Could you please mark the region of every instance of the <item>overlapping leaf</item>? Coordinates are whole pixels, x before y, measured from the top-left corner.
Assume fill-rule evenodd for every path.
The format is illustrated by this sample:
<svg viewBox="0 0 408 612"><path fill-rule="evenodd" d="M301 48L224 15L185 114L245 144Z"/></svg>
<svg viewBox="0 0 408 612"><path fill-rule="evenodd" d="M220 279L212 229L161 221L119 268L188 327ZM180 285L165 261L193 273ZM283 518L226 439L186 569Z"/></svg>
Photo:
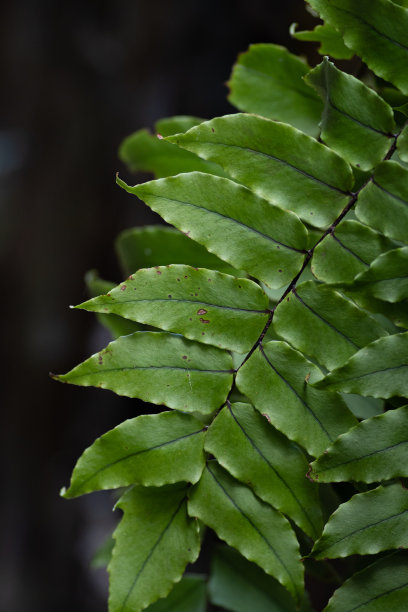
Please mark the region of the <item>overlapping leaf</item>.
<svg viewBox="0 0 408 612"><path fill-rule="evenodd" d="M333 221L348 202L353 180L350 166L335 153L312 138L288 125L250 114L236 114L217 118L203 123L183 134L168 137L168 141L176 144L206 159L220 164L228 174L259 194L285 209L291 210L307 222L318 227L325 227Z"/></svg>
<svg viewBox="0 0 408 612"><path fill-rule="evenodd" d="M132 172L141 171L153 173L157 178L169 176L182 172L199 171L206 172L225 177L225 173L220 166L214 163L208 162L189 152L169 143L163 139L151 134L148 130L142 129L127 137L123 142L119 150L119 157L121 161L125 163Z"/></svg>
<svg viewBox="0 0 408 612"><path fill-rule="evenodd" d="M190 173L129 187L120 180L119 184L130 193L137 195L166 220L236 268L244 270L274 288L287 284L301 267L304 259L307 235L305 228L296 216L288 211L284 211L257 196L248 189L229 180L200 173Z"/></svg>
<svg viewBox="0 0 408 612"><path fill-rule="evenodd" d="M354 290L350 292L350 296L356 304L373 313L378 313L389 319L396 326L408 329L408 300L406 300L396 303L385 302L385 301L375 299L372 295L367 295L362 291ZM349 293L349 291L343 287L342 290L345 293Z"/></svg>
<svg viewBox="0 0 408 612"><path fill-rule="evenodd" d="M388 237L408 243L408 171L395 161L387 161L382 163L376 168L373 179L360 193L355 211L359 220L370 225L383 233Z"/></svg>
<svg viewBox="0 0 408 612"><path fill-rule="evenodd" d="M357 573L347 580L334 594L330 600L324 612L348 612L359 609L369 612L405 612L408 598L408 586L407 573L408 555L407 551L399 551L380 559L368 567Z"/></svg>
<svg viewBox="0 0 408 612"><path fill-rule="evenodd" d="M398 483L384 487L382 486L368 492L355 495L348 501L340 505L327 522L321 537L315 544L311 554L317 559L345 557L354 554L374 554L389 549L408 546L408 490Z"/></svg>
<svg viewBox="0 0 408 612"><path fill-rule="evenodd" d="M307 281L292 291L277 307L273 321L275 331L282 337L298 349L312 357L329 369L333 368L343 363L358 350L379 337L387 333L375 319L357 307L351 302L332 289L318 284L313 281Z"/></svg>
<svg viewBox="0 0 408 612"><path fill-rule="evenodd" d="M368 170L381 161L394 142L393 133L395 126L392 109L379 95L356 78L337 69L326 57L321 63L306 75L306 82L316 89L324 101L324 109L321 122L321 139L330 147L351 163L360 167L364 170Z"/></svg>
<svg viewBox="0 0 408 612"><path fill-rule="evenodd" d="M268 574L274 576L298 600L302 599L303 585L303 567L300 561L298 543L288 521L277 511L257 498L250 489L233 478L213 460L207 466L199 483L194 488L189 498L188 509L190 516L197 517L214 530L220 538L241 552L247 559L256 563Z"/></svg>
<svg viewBox="0 0 408 612"><path fill-rule="evenodd" d="M197 574L191 574L183 577L174 587L165 599L161 599L147 608L145 612L206 612L207 608L207 598L205 577Z"/></svg>
<svg viewBox="0 0 408 612"><path fill-rule="evenodd" d="M357 424L355 417L351 414L341 397L335 394L318 392L309 384L321 376L320 370L300 353L284 342L272 341L258 348L240 369L237 376L237 385L241 392L247 396L258 410L269 418L273 425L291 439L299 443L312 455L318 456L342 433Z"/></svg>
<svg viewBox="0 0 408 612"><path fill-rule="evenodd" d="M407 162L408 162L408 126L406 126L402 131L398 139L397 150L398 150L398 154L402 161Z"/></svg>
<svg viewBox="0 0 408 612"><path fill-rule="evenodd" d="M338 225L333 232L328 234L324 240L315 248L311 265L312 271L316 278L327 283L331 283L352 281L356 275L366 270L372 261L383 252L393 248L393 242L367 226L354 220L345 220Z"/></svg>
<svg viewBox="0 0 408 612"><path fill-rule="evenodd" d="M365 347L352 356L344 365L336 369L314 385L318 388L323 388L351 393L357 393L364 396L378 397L386 399L395 396L408 396L408 332L399 334L383 337Z"/></svg>
<svg viewBox="0 0 408 612"><path fill-rule="evenodd" d="M312 469L311 477L321 482L334 482L348 480L360 481L368 483L400 477L408 477L408 405L362 421L357 427L339 437L325 452L320 458L311 464Z"/></svg>
<svg viewBox="0 0 408 612"><path fill-rule="evenodd" d="M137 332L131 335L122 337L108 345L105 349L91 357L66 374L55 377L63 382L84 386L93 386L110 389L120 395L135 397L157 404L165 403L168 407L190 412L195 411L210 413L224 402L232 383L232 363L230 355L225 351L193 342L172 334L157 332Z"/></svg>
<svg viewBox="0 0 408 612"><path fill-rule="evenodd" d="M292 24L290 30L290 35L299 40L317 42L321 43L318 50L321 55L328 55L337 59L350 59L355 53L345 45L342 37L339 31L328 23L318 25L311 31L296 31L297 24Z"/></svg>
<svg viewBox="0 0 408 612"><path fill-rule="evenodd" d="M213 269L232 274L236 272L233 268L183 233L173 228L155 225L151 226L137 227L126 230L119 235L116 242L116 248L120 262L126 276L132 274L139 269L153 267L158 265L183 264L199 267ZM98 291L95 296L108 291Z"/></svg>
<svg viewBox="0 0 408 612"><path fill-rule="evenodd" d="M167 117L158 120L155 124L155 132L164 138L165 137L174 134L184 132L193 127L200 124L204 119L192 116L186 115L175 115L177 116Z"/></svg>
<svg viewBox="0 0 408 612"><path fill-rule="evenodd" d="M215 271L180 265L173 265L139 270L123 283L108 293L81 304L79 308L92 311L114 313L135 321L181 334L187 338L240 352L249 351L262 331L268 318L268 298L255 282L244 279L239 279Z"/></svg>
<svg viewBox="0 0 408 612"><path fill-rule="evenodd" d="M302 78L307 72L309 68L306 63L280 46L271 44L255 44L250 46L248 51L240 55L233 69L231 77L228 83L230 90L229 101L238 109L290 124L299 129L314 136L318 134L318 123L322 110L322 105L318 97L304 82Z"/></svg>
<svg viewBox="0 0 408 612"><path fill-rule="evenodd" d="M112 612L139 612L158 599L167 595L175 582L179 581L187 564L196 561L200 547L200 540L196 521L189 519L186 511L187 487L178 485L159 488L151 488L135 486L120 499L117 506L124 511L124 516L114 534L115 542L112 558L108 568L110 574L111 584L108 609Z"/></svg>
<svg viewBox="0 0 408 612"><path fill-rule="evenodd" d="M404 93L408 93L408 76L406 68L408 60L408 11L389 0L336 0L307 0L310 5L318 12L323 19L340 31L347 46L360 56L377 75L397 86Z"/></svg>
<svg viewBox="0 0 408 612"><path fill-rule="evenodd" d="M315 539L320 533L322 520L316 488L305 476L307 472L307 462L303 453L284 436L268 423L267 419L261 415L248 404L237 403L223 408L211 425L206 436L205 449L216 457L217 461L236 478L244 483L248 483L259 497L286 514L292 519L307 533Z"/></svg>
<svg viewBox="0 0 408 612"><path fill-rule="evenodd" d="M81 456L74 469L69 489L64 493L64 497L70 498L97 490L115 488L137 483L147 486L159 486L181 481L198 482L206 460L203 453L204 435L203 424L190 415L173 412L164 412L156 415L143 415L124 422L95 441Z"/></svg>

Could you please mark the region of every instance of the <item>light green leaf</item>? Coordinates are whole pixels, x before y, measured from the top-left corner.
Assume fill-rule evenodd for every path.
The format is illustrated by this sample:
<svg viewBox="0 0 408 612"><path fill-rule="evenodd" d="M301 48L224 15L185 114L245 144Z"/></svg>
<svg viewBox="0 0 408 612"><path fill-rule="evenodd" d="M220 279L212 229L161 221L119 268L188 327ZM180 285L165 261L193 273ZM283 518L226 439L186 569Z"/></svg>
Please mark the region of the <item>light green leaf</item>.
<svg viewBox="0 0 408 612"><path fill-rule="evenodd" d="M261 333L268 319L268 297L255 282L244 279L240 279L214 271L179 265L171 265L140 270L106 295L97 297L78 306L89 311L114 313L123 317L169 331L179 333L188 338L243 353L249 351Z"/></svg>
<svg viewBox="0 0 408 612"><path fill-rule="evenodd" d="M359 220L370 225L383 233L388 237L408 243L408 171L396 162L388 161L382 163L376 168L373 179L360 193L355 211Z"/></svg>
<svg viewBox="0 0 408 612"><path fill-rule="evenodd" d="M394 396L408 396L408 332L384 337L370 344L356 353L342 366L336 369L327 376L314 384L318 388L326 388L334 391L339 390L348 393L357 393L361 395L387 399Z"/></svg>
<svg viewBox="0 0 408 612"><path fill-rule="evenodd" d="M318 456L342 433L358 423L355 417L351 414L341 397L335 394L318 392L309 383L321 377L321 371L301 354L284 342L272 341L258 348L240 369L237 376L237 385L241 392L247 396L259 411L270 419L271 423L288 437L303 446L311 455Z"/></svg>
<svg viewBox="0 0 408 612"><path fill-rule="evenodd" d="M350 291L350 296L356 304L373 313L377 313L389 319L395 325L407 329L408 327L408 300L405 300L398 303L391 303L378 300L369 295L367 295L362 291L353 290L355 291ZM349 292L343 288L344 294Z"/></svg>
<svg viewBox="0 0 408 612"><path fill-rule="evenodd" d="M115 339L123 335L127 335L136 331L140 330L142 326L134 322L129 321L113 314L102 313L97 315L99 323L109 331L114 339ZM89 294L93 297L98 295L101 293L108 293L115 285L115 283L101 279L95 270L91 270L85 275L85 280Z"/></svg>
<svg viewBox="0 0 408 612"><path fill-rule="evenodd" d="M358 290L362 289L366 293L373 296L377 299L393 303L398 302L404 299L408 298L408 247L404 247L389 251L380 255L374 260L366 271L359 274L352 283L351 292L355 288Z"/></svg>
<svg viewBox="0 0 408 612"><path fill-rule="evenodd" d="M135 486L120 499L117 505L125 514L114 533L115 543L111 561L108 568L110 579L109 612L139 612L158 599L167 595L175 583L180 580L187 564L195 561L199 553L200 543L197 522L188 518L186 510L187 490L185 485L174 485L160 488L150 488Z"/></svg>
<svg viewBox="0 0 408 612"><path fill-rule="evenodd" d="M408 126L406 126L402 131L398 139L397 144L397 148L398 154L401 160L405 162L408 162Z"/></svg>
<svg viewBox="0 0 408 612"><path fill-rule="evenodd" d="M361 348L386 333L383 327L372 317L360 309L333 289L318 284L314 281L308 281L301 284L288 295L277 307L273 319L273 326L277 334L289 342L296 348L314 358L321 364L330 369L340 365Z"/></svg>
<svg viewBox="0 0 408 612"><path fill-rule="evenodd" d="M312 8L318 12L322 19L330 24L340 31L346 45L362 58L374 73L397 86L404 93L408 93L408 76L406 68L408 60L408 11L388 0L335 0L307 0Z"/></svg>
<svg viewBox="0 0 408 612"><path fill-rule="evenodd" d="M322 110L322 105L318 97L303 81L302 77L307 73L309 68L306 62L300 58L290 53L283 47L272 44L255 44L250 46L248 51L240 55L237 62L234 66L228 85L230 89L229 101L238 109L290 124L299 129L314 136L319 133L318 124Z"/></svg>
<svg viewBox="0 0 408 612"><path fill-rule="evenodd" d="M168 140L206 159L220 164L230 176L252 189L259 195L286 209L291 210L307 222L318 227L325 227L335 219L350 199L349 191L352 187L353 179L350 166L335 153L312 138L288 125L250 114L236 114L217 118L203 123L183 134L172 136Z"/></svg>
<svg viewBox="0 0 408 612"><path fill-rule="evenodd" d="M216 532L219 537L238 550L250 561L257 563L266 573L275 577L299 601L303 596L303 568L300 559L298 543L288 521L277 511L257 498L250 489L234 479L214 461L210 461L207 465L202 477L189 496L188 511L191 516L197 517Z"/></svg>
<svg viewBox="0 0 408 612"><path fill-rule="evenodd" d="M209 252L202 246L181 232L173 228L157 225L151 226L137 227L126 230L119 235L116 241L116 248L120 262L126 276L132 274L140 268L147 268L159 265L180 264L186 264L192 266L219 270L231 274L237 273L234 269L213 254ZM107 291L99 291L96 295L102 293Z"/></svg>
<svg viewBox="0 0 408 612"><path fill-rule="evenodd" d="M296 216L288 211L284 211L257 196L248 189L229 180L200 173L190 173L129 187L119 179L119 184L130 193L137 195L147 203L150 208L215 254L235 267L244 270L274 288L286 285L300 269L304 260L307 234L303 225Z"/></svg>
<svg viewBox="0 0 408 612"><path fill-rule="evenodd" d="M150 172L154 174L157 178L169 176L182 172L188 172L197 170L223 176L225 176L225 172L216 164L204 161L195 155L172 144L152 134L147 129L142 129L127 137L122 143L119 150L119 159L126 164L130 171L134 172L139 171Z"/></svg>
<svg viewBox="0 0 408 612"><path fill-rule="evenodd" d="M349 578L340 588L336 590L324 612L348 612L359 609L365 612L406 612L406 605L408 598L408 586L407 573L408 555L406 551L399 551L380 559L368 567Z"/></svg>
<svg viewBox="0 0 408 612"><path fill-rule="evenodd" d="M349 408L356 417L360 419L366 419L383 413L384 409L384 400L365 397L355 394L341 394L344 400Z"/></svg>
<svg viewBox="0 0 408 612"><path fill-rule="evenodd" d="M78 461L73 472L70 487L64 494L64 498L71 498L96 490L116 488L136 483L146 486L160 486L182 481L197 482L201 475L205 461L203 450L204 434L203 424L190 415L173 412L163 412L155 415L143 415L126 421L96 440L83 454Z"/></svg>
<svg viewBox="0 0 408 612"><path fill-rule="evenodd" d="M349 162L365 170L369 170L381 161L394 142L393 132L395 125L392 109L378 94L354 77L339 70L326 58L305 77L306 82L316 89L324 101L324 109L321 122L321 140Z"/></svg>
<svg viewBox="0 0 408 612"><path fill-rule="evenodd" d="M155 123L155 132L163 137L163 138L171 135L187 131L190 128L200 124L204 119L186 115L178 115L176 116L163 118L159 120Z"/></svg>
<svg viewBox="0 0 408 612"><path fill-rule="evenodd" d="M295 445L268 423L267 419L252 408L249 404L237 403L232 405L228 404L218 415L211 425L206 435L205 450L214 455L219 463L231 474L240 481L250 486L261 499L286 514L309 535L313 538L319 537L322 527L322 518L317 489L305 476L307 472L307 461L305 455Z"/></svg>
<svg viewBox="0 0 408 612"><path fill-rule="evenodd" d="M230 355L225 351L193 342L172 334L157 332L137 332L131 335L122 337L111 343L104 349L76 367L66 374L54 377L61 381L83 386L93 386L110 389L119 395L138 398L150 402L189 412L196 411L207 414L219 407L225 400L232 384L232 363Z"/></svg>
<svg viewBox="0 0 408 612"><path fill-rule="evenodd" d="M145 612L206 612L207 608L206 584L204 576L192 574L183 577L174 587L165 599L161 599L147 608Z"/></svg>
<svg viewBox="0 0 408 612"><path fill-rule="evenodd" d="M408 405L363 421L357 426L339 437L332 446L328 448L320 458L311 464L312 469L311 477L321 482L334 482L350 480L368 483L400 477L408 477Z"/></svg>
<svg viewBox="0 0 408 612"><path fill-rule="evenodd" d="M235 612L296 612L298 609L292 597L275 579L267 575L256 565L248 561L233 549L225 546L219 546L213 556L211 566L211 574L208 586L210 598L212 603L225 609ZM307 612L311 610L306 599L300 608L301 612Z"/></svg>
<svg viewBox="0 0 408 612"><path fill-rule="evenodd" d="M383 252L392 248L395 244L381 234L354 220L345 220L338 225L333 232L329 233L326 237L315 249L311 263L311 269L316 278L327 283L331 283L352 281L356 275L366 270L372 261Z"/></svg>
<svg viewBox="0 0 408 612"><path fill-rule="evenodd" d="M345 557L354 554L374 554L389 549L408 546L408 492L399 482L385 487L381 486L373 490L363 493L354 495L350 500L340 505L327 522L321 537L315 544L311 553L316 559Z"/></svg>
<svg viewBox="0 0 408 612"><path fill-rule="evenodd" d="M311 31L296 31L297 24L295 23L290 26L290 35L299 40L317 42L321 43L318 50L321 55L328 55L336 59L351 59L355 53L344 44L341 34L334 27L327 23L318 25Z"/></svg>

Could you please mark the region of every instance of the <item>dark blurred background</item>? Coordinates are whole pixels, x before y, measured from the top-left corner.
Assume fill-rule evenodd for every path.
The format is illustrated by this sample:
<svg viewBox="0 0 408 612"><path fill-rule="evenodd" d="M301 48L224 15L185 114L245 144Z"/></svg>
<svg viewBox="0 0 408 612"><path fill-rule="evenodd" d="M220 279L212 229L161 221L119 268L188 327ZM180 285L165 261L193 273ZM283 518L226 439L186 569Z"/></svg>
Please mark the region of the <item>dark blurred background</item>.
<svg viewBox="0 0 408 612"><path fill-rule="evenodd" d="M190 114L207 118L235 111L226 100L225 84L236 56L252 42L276 42L300 53L304 48L289 38L288 27L294 21L310 26L303 0L184 0L52 1L42 0L5 0L0 7L1 59L0 177L1 181L0 242L4 295L1 301L3 330L2 389L3 393L2 466L0 610L6 612L97 612L106 610L106 576L104 570L89 570L90 558L117 521L111 510L114 502L111 493L98 493L68 502L59 497L59 488L67 482L78 455L98 436L141 410L137 402L104 391L60 385L47 377L49 369L62 374L108 342L91 313L69 311L68 306L86 299L83 277L88 269L96 267L104 278L121 281L113 249L114 236L124 228L158 221L155 216L114 185L117 169L125 179L132 180L117 158L117 149L123 137L163 116Z"/></svg>

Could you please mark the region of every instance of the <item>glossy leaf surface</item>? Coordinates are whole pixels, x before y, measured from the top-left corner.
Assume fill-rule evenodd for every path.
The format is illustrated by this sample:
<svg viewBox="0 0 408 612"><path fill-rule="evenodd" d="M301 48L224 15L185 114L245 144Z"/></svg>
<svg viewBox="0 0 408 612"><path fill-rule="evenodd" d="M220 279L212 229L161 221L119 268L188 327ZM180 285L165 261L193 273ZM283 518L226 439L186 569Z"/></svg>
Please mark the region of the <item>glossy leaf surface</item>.
<svg viewBox="0 0 408 612"><path fill-rule="evenodd" d="M260 566L266 573L275 577L297 600L301 599L303 590L303 567L300 561L298 543L288 521L277 511L257 498L250 489L233 478L213 460L207 466L200 481L194 488L189 496L188 511L191 516L197 517L205 524L212 528L220 538L239 551L244 557Z"/></svg>
<svg viewBox="0 0 408 612"><path fill-rule="evenodd" d="M73 473L70 488L63 494L67 499L97 490L115 488L132 484L141 484L145 486L160 486L180 481L197 482L204 467L205 459L203 451L204 431L202 423L190 415L173 412L165 412L154 415L144 415L125 421L96 440L83 454L78 461Z"/></svg>
<svg viewBox="0 0 408 612"><path fill-rule="evenodd" d="M168 140L206 159L220 164L231 176L253 190L261 196L286 209L291 210L307 222L318 227L324 227L332 222L348 202L353 180L349 165L326 147L291 126L254 115L246 114L236 114L217 118L203 123L183 134L172 136Z"/></svg>
<svg viewBox="0 0 408 612"><path fill-rule="evenodd" d="M335 0L308 0L309 4L317 11L322 18L340 31L347 46L360 56L377 75L397 86L404 93L408 93L408 77L406 69L408 58L408 11L388 0Z"/></svg>
<svg viewBox="0 0 408 612"><path fill-rule="evenodd" d="M353 288L361 288L367 293L378 299L393 303L398 302L404 299L408 298L408 247L404 247L385 252L373 261L367 270L356 277L353 283Z"/></svg>
<svg viewBox="0 0 408 612"><path fill-rule="evenodd" d="M327 522L321 537L315 544L311 554L317 559L345 557L354 554L374 554L389 549L408 546L408 490L398 483L383 487L381 486L365 493L356 494L347 502L340 505Z"/></svg>
<svg viewBox="0 0 408 612"><path fill-rule="evenodd" d="M290 124L299 129L314 136L318 134L318 124L322 110L322 105L318 97L304 82L302 77L308 72L309 67L302 59L288 52L285 48L271 44L256 44L250 46L247 52L240 55L228 83L230 90L229 100L237 109Z"/></svg>
<svg viewBox="0 0 408 612"><path fill-rule="evenodd" d="M324 103L324 109L321 122L321 140L351 163L360 167L364 170L368 170L381 161L393 143L393 131L395 127L392 109L380 96L356 78L337 69L327 58L306 76L306 81L315 88L322 98Z"/></svg>
<svg viewBox="0 0 408 612"><path fill-rule="evenodd" d="M307 472L307 462L303 453L283 435L268 423L268 420L248 404L236 403L223 408L211 425L206 435L205 446L206 451L214 455L220 465L236 478L251 487L259 497L290 517L307 533L313 538L319 537L322 525L321 512L317 495L317 487L304 477Z"/></svg>
<svg viewBox="0 0 408 612"><path fill-rule="evenodd" d="M207 601L205 577L195 574L184 576L174 587L165 599L161 599L147 608L145 612L206 612L207 608Z"/></svg>
<svg viewBox="0 0 408 612"><path fill-rule="evenodd" d="M315 384L316 387L342 391L348 393L357 393L364 396L387 398L394 396L408 396L408 332L389 336L381 338L362 349L354 355L343 365Z"/></svg>
<svg viewBox="0 0 408 612"><path fill-rule="evenodd" d="M331 369L343 363L352 355L362 347L386 333L378 322L332 289L318 284L313 281L306 281L293 290L277 308L273 320L273 325L276 332L296 348L314 358L327 368Z"/></svg>
<svg viewBox="0 0 408 612"><path fill-rule="evenodd" d="M345 582L334 594L324 612L348 612L359 609L369 612L383 612L387 610L395 612L405 612L408 598L408 586L407 573L408 555L406 551L399 551L380 559L365 569L357 573Z"/></svg>
<svg viewBox="0 0 408 612"><path fill-rule="evenodd" d="M318 42L320 43L318 50L321 55L328 55L337 59L350 59L355 53L345 45L342 37L338 30L329 24L326 23L317 25L312 31L296 31L297 24L292 24L290 30L291 36L299 40L305 41Z"/></svg>
<svg viewBox="0 0 408 612"><path fill-rule="evenodd" d="M392 160L379 164L374 173L374 179L363 189L358 198L355 212L359 220L382 232L388 237L408 243L408 170Z"/></svg>
<svg viewBox="0 0 408 612"><path fill-rule="evenodd" d="M191 173L130 187L119 181L120 185L129 192L142 198L152 210L159 213L166 221L174 225L212 252L238 269L243 269L272 287L281 287L291 279L301 267L304 258L307 234L303 225L295 215L272 205L267 201L257 196L248 189L229 180L215 177L201 173Z"/></svg>
<svg viewBox="0 0 408 612"><path fill-rule="evenodd" d="M114 534L115 542L111 561L108 568L111 580L109 603L109 612L139 612L158 599L167 595L175 582L179 581L187 564L194 562L198 555L200 547L200 541L196 521L191 520L186 513L187 491L186 486L175 485L161 488L132 487L119 501L117 505L125 513Z"/></svg>
<svg viewBox="0 0 408 612"><path fill-rule="evenodd" d="M78 307L90 311L114 313L138 322L181 334L187 338L240 352L249 351L264 328L269 315L267 295L253 282L245 279L240 279L211 270L199 269L181 265L171 265L140 270L107 294L83 303Z"/></svg>
<svg viewBox="0 0 408 612"><path fill-rule="evenodd" d="M406 126L402 131L398 139L397 149L400 159L405 162L408 162L408 126Z"/></svg>
<svg viewBox="0 0 408 612"><path fill-rule="evenodd" d="M381 234L354 220L345 220L338 225L332 233L328 234L326 238L316 247L311 264L311 269L316 278L327 283L331 283L352 281L356 275L366 270L372 261L383 252L392 248L394 244Z"/></svg>
<svg viewBox="0 0 408 612"><path fill-rule="evenodd" d="M364 482L368 483L400 477L408 477L408 405L363 421L356 427L339 437L331 447L317 460L311 464L312 469L311 477L320 482L335 482L349 480Z"/></svg>
<svg viewBox="0 0 408 612"><path fill-rule="evenodd" d="M303 446L311 455L318 456L341 434L357 423L356 419L349 411L341 397L332 393L320 393L309 384L321 376L320 370L300 353L289 346L286 342L272 341L257 349L239 371L237 377L237 385L241 392L246 395L260 412L268 417L273 425L291 439Z"/></svg>
<svg viewBox="0 0 408 612"><path fill-rule="evenodd" d="M169 408L174 408L189 412L194 411L210 413L223 403L232 385L231 356L225 351L193 342L172 334L156 332L137 332L129 336L123 336L66 374L56 377L61 381L83 386L93 386L110 389L120 395L135 397L157 404L165 403Z"/></svg>
<svg viewBox="0 0 408 612"><path fill-rule="evenodd" d="M155 129L156 133L160 134L163 138L174 134L184 132L193 127L200 124L204 119L192 116L186 115L176 115L178 116L166 117L159 120L155 124Z"/></svg>

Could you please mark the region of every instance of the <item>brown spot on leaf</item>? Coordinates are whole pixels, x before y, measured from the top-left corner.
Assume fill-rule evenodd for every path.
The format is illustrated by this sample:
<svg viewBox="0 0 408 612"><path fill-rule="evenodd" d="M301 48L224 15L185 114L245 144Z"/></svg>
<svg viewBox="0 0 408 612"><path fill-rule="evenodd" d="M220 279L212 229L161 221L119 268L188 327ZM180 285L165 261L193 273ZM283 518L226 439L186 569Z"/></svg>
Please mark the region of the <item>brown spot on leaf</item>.
<svg viewBox="0 0 408 612"><path fill-rule="evenodd" d="M183 354L182 359L186 360L188 358L186 357L188 356L184 355Z"/></svg>
<svg viewBox="0 0 408 612"><path fill-rule="evenodd" d="M262 416L264 416L270 424L271 420L268 414L264 413L262 413Z"/></svg>
<svg viewBox="0 0 408 612"><path fill-rule="evenodd" d="M171 299L172 297L171 293L170 295L169 293L168 298Z"/></svg>
<svg viewBox="0 0 408 612"><path fill-rule="evenodd" d="M198 315L202 315L207 314L207 310L200 308L197 312Z"/></svg>
<svg viewBox="0 0 408 612"><path fill-rule="evenodd" d="M160 275L163 273L158 269L156 269L156 273Z"/></svg>
<svg viewBox="0 0 408 612"><path fill-rule="evenodd" d="M207 324L211 322L210 321L202 318L200 318L200 322L203 323Z"/></svg>
<svg viewBox="0 0 408 612"><path fill-rule="evenodd" d="M122 285L121 287L121 291L122 291L126 290L127 286L126 285Z"/></svg>

